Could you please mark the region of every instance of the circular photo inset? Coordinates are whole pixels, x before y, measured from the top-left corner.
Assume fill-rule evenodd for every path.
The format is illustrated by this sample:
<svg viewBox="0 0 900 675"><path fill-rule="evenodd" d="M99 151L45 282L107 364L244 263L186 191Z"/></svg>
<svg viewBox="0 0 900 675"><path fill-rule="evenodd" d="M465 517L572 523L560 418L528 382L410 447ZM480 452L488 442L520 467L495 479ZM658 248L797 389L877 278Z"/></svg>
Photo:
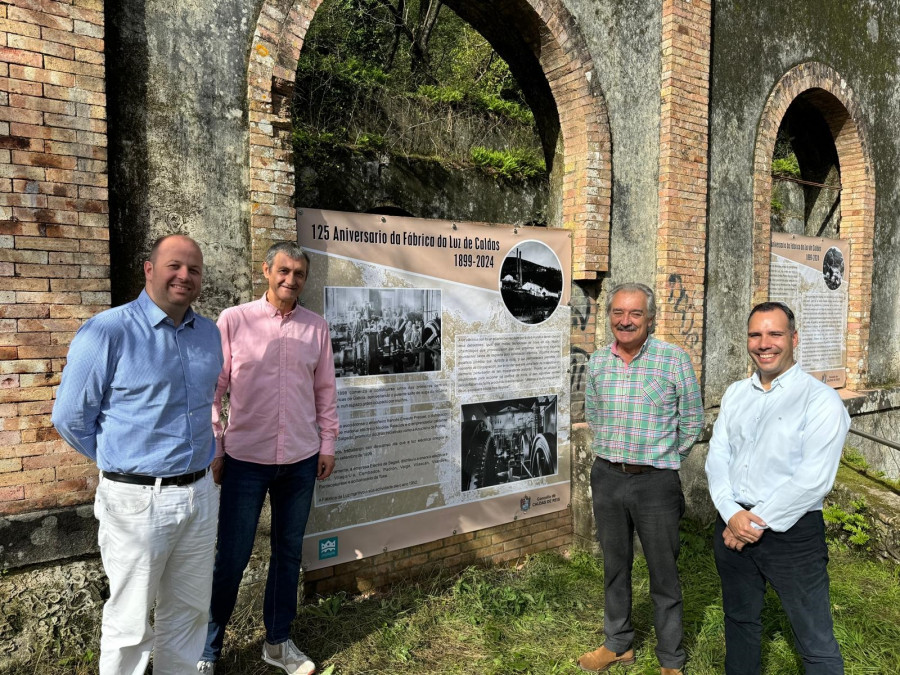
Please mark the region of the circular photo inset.
<svg viewBox="0 0 900 675"><path fill-rule="evenodd" d="M841 286L844 273L844 258L842 253L837 247L831 247L827 251L824 257L823 264L823 276L825 284L829 290L835 290Z"/></svg>
<svg viewBox="0 0 900 675"><path fill-rule="evenodd" d="M547 320L559 305L562 295L563 276L560 261L552 249L541 241L529 240L514 246L507 254L500 268L500 290L506 308L517 321L527 324L538 324Z"/></svg>

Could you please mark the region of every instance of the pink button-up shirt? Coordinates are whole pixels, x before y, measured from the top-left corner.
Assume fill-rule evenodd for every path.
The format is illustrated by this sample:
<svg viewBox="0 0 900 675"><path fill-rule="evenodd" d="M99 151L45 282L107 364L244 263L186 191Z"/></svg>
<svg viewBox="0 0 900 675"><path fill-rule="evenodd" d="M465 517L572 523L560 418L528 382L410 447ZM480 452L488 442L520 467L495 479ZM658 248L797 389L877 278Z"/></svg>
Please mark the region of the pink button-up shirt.
<svg viewBox="0 0 900 675"><path fill-rule="evenodd" d="M216 457L221 457L226 452L235 459L263 464L287 464L297 462L317 454L334 455L339 426L338 422L334 365L328 325L322 317L298 305L285 316L263 297L259 300L226 309L217 322L222 338L224 366L218 379L213 408L213 424L216 441ZM227 424L222 419L222 396L230 390Z"/></svg>

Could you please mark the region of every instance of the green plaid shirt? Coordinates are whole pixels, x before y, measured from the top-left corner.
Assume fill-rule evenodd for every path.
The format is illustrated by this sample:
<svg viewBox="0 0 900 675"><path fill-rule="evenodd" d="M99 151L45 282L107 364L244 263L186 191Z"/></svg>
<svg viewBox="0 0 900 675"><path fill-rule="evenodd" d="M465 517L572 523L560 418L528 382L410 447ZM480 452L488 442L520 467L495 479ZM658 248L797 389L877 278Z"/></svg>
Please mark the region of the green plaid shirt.
<svg viewBox="0 0 900 675"><path fill-rule="evenodd" d="M594 434L593 451L599 456L613 462L650 465L660 468L678 469L702 430L704 413L700 391L689 356L681 348L649 336L632 362L627 365L618 354L614 343L596 351L589 360L586 393L586 418Z"/></svg>

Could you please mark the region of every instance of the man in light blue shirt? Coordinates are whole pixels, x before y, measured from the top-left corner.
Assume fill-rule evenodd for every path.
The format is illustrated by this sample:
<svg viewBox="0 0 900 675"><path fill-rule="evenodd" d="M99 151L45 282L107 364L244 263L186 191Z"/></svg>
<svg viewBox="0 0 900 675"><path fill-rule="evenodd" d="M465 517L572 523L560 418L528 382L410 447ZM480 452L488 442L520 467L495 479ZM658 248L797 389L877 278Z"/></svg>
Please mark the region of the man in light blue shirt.
<svg viewBox="0 0 900 675"><path fill-rule="evenodd" d="M145 265L145 290L133 302L101 313L86 322L73 339L52 414L52 422L69 445L96 462L101 472L93 509L99 522L98 538L104 567L110 583L110 596L103 610L100 675L139 675L145 672L152 651L155 674L179 674L193 671L205 639L218 508L218 494L208 470L215 450L211 413L215 385L223 363L219 331L213 322L194 313L189 305L201 291L203 257L194 240L177 234L157 240ZM155 635L148 618L155 604Z"/></svg>
<svg viewBox="0 0 900 675"><path fill-rule="evenodd" d="M823 500L833 485L850 419L836 391L801 370L792 353L799 341L793 312L783 303L767 302L754 307L748 320L747 349L757 369L750 378L732 384L725 393L711 439L706 469L711 495L718 512L714 549L717 567L722 582L725 622L727 675L756 675L761 671L761 616L767 581L776 590L793 629L796 647L807 673L835 675L844 672L839 646L834 636L829 596L828 557L822 513Z"/></svg>

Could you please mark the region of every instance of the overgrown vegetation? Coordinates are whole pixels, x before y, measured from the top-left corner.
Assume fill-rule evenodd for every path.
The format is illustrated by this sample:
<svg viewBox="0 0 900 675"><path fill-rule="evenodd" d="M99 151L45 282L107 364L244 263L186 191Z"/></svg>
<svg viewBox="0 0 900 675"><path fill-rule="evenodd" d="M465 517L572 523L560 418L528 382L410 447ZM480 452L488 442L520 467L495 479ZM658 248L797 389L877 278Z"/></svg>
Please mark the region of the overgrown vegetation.
<svg viewBox="0 0 900 675"><path fill-rule="evenodd" d="M877 471L872 469L864 457L858 449L851 446L847 446L842 455L842 463L858 472L879 483L896 493L900 495L900 480L888 478L884 471Z"/></svg>
<svg viewBox="0 0 900 675"><path fill-rule="evenodd" d="M469 568L456 575L439 573L416 582L399 583L388 593L354 597L338 594L306 603L293 629L295 641L319 663L320 672L341 675L413 673L420 675L465 675L573 674L581 672L575 664L576 656L599 645L602 639L603 576L601 563L587 552L577 551L566 557L548 553L534 556L514 567L494 569ZM900 672L900 570L841 547L831 547L830 573L835 628L846 662L847 674ZM712 530L686 523L680 565L684 593L685 644L688 654L687 670L693 675L718 675L723 672L724 643L720 588L712 554ZM224 675L269 675L274 671L259 659L259 645L264 636L258 609L235 617L217 673ZM794 675L802 670L793 649L790 628L776 595L769 591L764 608L763 672L767 675ZM634 617L638 661L629 673L658 674L647 569L641 558L636 559L634 577ZM94 654L72 655L63 644L10 674L82 675L95 671Z"/></svg>
<svg viewBox="0 0 900 675"><path fill-rule="evenodd" d="M433 159L455 165L472 165L471 148L478 146L519 159L500 168L492 164L501 176L527 177L546 172L542 163L522 160L541 153L534 117L507 65L478 33L437 0L325 0L317 11L306 37L299 64L293 108L294 142L300 159L314 160L327 153L327 147L341 145L359 152L383 152L393 155Z"/></svg>
<svg viewBox="0 0 900 675"><path fill-rule="evenodd" d="M773 177L801 178L801 173L798 161L792 145L792 139L783 125L779 130L776 139L771 166L771 173ZM773 210L780 210L775 208L773 196Z"/></svg>
<svg viewBox="0 0 900 675"><path fill-rule="evenodd" d="M788 157L782 158L773 158L772 163L772 174L776 176L798 178L798 180L801 176L799 164L795 154L791 153Z"/></svg>
<svg viewBox="0 0 900 675"><path fill-rule="evenodd" d="M823 509L823 515L828 531L827 536L830 544L837 546L843 545L862 550L867 550L870 539L869 533L871 526L867 519L867 507L863 499L852 500L849 512L837 505L829 505Z"/></svg>
<svg viewBox="0 0 900 675"><path fill-rule="evenodd" d="M499 151L481 147L474 147L471 151L471 159L474 165L484 170L495 172L507 178L518 176L529 178L539 175L546 171L544 161L533 152L528 150Z"/></svg>

